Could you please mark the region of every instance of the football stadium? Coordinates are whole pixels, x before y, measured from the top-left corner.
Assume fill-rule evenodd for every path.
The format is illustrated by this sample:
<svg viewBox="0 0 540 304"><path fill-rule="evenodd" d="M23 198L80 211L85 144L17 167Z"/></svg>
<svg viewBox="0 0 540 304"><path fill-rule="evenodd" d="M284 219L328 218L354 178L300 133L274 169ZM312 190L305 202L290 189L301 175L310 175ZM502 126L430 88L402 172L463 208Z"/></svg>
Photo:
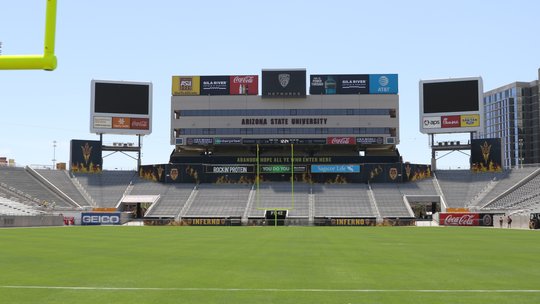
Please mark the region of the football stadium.
<svg viewBox="0 0 540 304"><path fill-rule="evenodd" d="M107 144L102 139L105 134L148 135L152 129L152 83L92 80L90 132L100 135L100 140L72 139L70 165L60 164L54 170L0 165L0 223L1 235L3 270L0 279L0 294L11 303L92 303L98 302L143 303L349 303L366 302L389 303L484 303L488 301L536 303L540 300L537 235L540 187L540 169L533 167L502 168L500 138L476 138L474 132L481 127L481 79L458 79L421 82L420 130L430 136L433 152L467 148L471 154L470 170L437 170L435 158L430 165L403 162L400 152L398 74L335 74L307 76L306 69L263 69L260 75L172 76L170 144L174 146L167 164L143 164L138 157L138 171L103 170L103 154L108 151L141 153L141 145ZM437 133L471 132L470 142L436 142ZM454 92L466 100L442 109L430 104L430 99L439 99ZM41 229L26 229L22 227L48 227Z"/></svg>
<svg viewBox="0 0 540 304"><path fill-rule="evenodd" d="M432 153L429 165L406 162L397 147L400 143L399 74L307 74L306 69L264 69L256 75L172 75L169 117L153 117L153 83L131 81L91 80L89 134L98 135L100 140L71 139L69 162L46 168L16 166L14 160L0 156L0 298L2 303L437 303L540 303L540 271L538 264L540 217L540 167L524 165L523 145L529 146L527 160L534 159L535 133L529 129L532 117L513 134L508 126L521 123L503 105L520 98L524 111L538 105L538 81L516 84L484 93L481 77L424 80L419 82L419 131L427 136ZM55 69L57 64L54 52L56 1L48 0L44 54L0 56L0 69ZM142 137L152 134L152 121L170 119L168 162L142 165ZM461 170L444 170L436 167L440 154L467 150L471 168ZM136 170L104 170L104 158L119 151L137 161ZM106 142L108 135L136 136L138 143ZM439 135L468 134L468 140L441 140Z"/></svg>

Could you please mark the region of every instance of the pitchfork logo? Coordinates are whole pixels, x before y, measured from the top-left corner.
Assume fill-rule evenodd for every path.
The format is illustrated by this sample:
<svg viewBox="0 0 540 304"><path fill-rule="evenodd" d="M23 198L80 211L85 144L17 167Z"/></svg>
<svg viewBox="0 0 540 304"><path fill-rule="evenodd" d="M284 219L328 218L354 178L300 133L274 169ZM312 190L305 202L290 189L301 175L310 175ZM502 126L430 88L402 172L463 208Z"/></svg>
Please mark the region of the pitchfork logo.
<svg viewBox="0 0 540 304"><path fill-rule="evenodd" d="M283 73L278 75L278 79L280 84L283 88L287 87L290 81L290 74L287 74Z"/></svg>

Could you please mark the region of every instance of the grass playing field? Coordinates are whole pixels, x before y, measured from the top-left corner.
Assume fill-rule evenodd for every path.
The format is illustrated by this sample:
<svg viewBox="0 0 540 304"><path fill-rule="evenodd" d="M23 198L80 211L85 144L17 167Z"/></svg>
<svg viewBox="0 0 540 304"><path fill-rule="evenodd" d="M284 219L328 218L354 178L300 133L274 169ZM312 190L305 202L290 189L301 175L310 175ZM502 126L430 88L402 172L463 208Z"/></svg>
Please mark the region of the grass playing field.
<svg viewBox="0 0 540 304"><path fill-rule="evenodd" d="M477 228L356 227L65 227L53 228L0 229L0 303L304 303L540 303L540 235L538 231Z"/></svg>

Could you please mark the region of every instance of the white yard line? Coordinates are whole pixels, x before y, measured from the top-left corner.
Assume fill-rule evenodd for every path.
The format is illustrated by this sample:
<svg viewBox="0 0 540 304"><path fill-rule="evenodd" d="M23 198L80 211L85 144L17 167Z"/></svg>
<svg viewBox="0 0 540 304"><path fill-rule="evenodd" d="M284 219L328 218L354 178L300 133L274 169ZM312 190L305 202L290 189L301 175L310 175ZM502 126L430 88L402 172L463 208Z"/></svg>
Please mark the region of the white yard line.
<svg viewBox="0 0 540 304"><path fill-rule="evenodd" d="M540 293L540 289L455 289L451 290L439 289L304 289L256 288L190 288L172 287L168 288L152 287L103 287L69 286L12 286L6 285L0 287L2 289L45 289L68 290L82 290L125 291L196 291L237 292L310 292L333 293L384 293L388 292L417 293Z"/></svg>

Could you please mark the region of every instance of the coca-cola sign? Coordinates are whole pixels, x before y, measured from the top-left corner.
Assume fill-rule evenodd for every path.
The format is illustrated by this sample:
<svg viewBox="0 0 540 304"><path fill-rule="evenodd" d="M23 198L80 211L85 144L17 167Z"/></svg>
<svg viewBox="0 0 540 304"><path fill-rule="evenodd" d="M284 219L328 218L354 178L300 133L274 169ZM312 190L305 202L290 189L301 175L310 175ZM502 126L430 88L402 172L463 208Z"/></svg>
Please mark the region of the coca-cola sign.
<svg viewBox="0 0 540 304"><path fill-rule="evenodd" d="M480 214L476 213L440 213L439 218L439 224L446 226L480 226Z"/></svg>
<svg viewBox="0 0 540 304"><path fill-rule="evenodd" d="M356 144L356 140L355 137L327 137L327 144L338 145L352 145Z"/></svg>
<svg viewBox="0 0 540 304"><path fill-rule="evenodd" d="M230 95L258 95L258 75L236 75L234 76L230 76L229 84L230 82Z"/></svg>
<svg viewBox="0 0 540 304"><path fill-rule="evenodd" d="M131 118L130 122L131 124L131 129L148 130L149 128L149 119L147 118Z"/></svg>

